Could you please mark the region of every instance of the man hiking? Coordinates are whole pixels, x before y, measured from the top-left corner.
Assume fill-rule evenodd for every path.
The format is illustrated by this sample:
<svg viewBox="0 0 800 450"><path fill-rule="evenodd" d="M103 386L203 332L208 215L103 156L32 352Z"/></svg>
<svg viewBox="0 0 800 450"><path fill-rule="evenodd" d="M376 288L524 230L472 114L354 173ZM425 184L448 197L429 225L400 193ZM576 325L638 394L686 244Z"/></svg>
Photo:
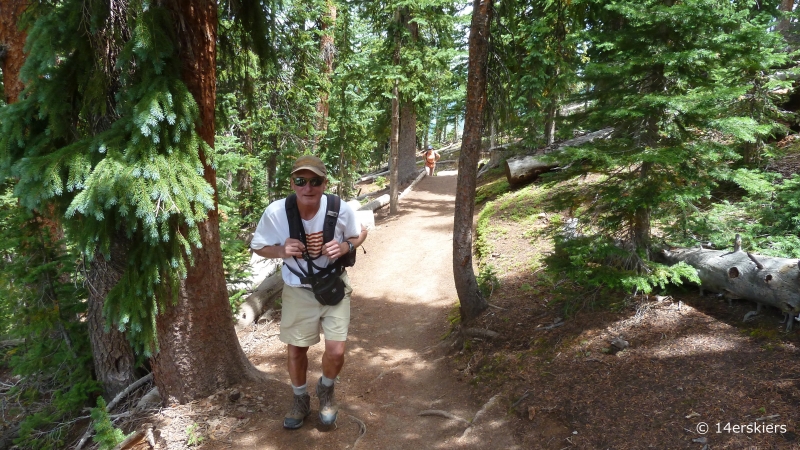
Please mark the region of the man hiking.
<svg viewBox="0 0 800 450"><path fill-rule="evenodd" d="M354 257L355 250L366 238L367 230L360 226L352 208L331 194L323 195L327 185L327 171L322 161L314 156L306 155L298 158L293 166L291 174L291 186L295 194L270 204L262 215L251 243L251 249L264 258L283 258L282 277L285 284L282 296L282 312L280 328L280 340L288 345L288 370L294 394L291 410L285 416L283 426L288 429L299 429L310 412L310 397L307 390L308 347L320 342L319 329L321 325L325 338L325 348L322 358L322 374L316 386L316 393L319 400L319 419L325 425L335 424L338 411L334 396L334 381L342 368L350 318L350 296L352 289L342 262ZM338 210L331 210L330 206L339 203Z"/></svg>

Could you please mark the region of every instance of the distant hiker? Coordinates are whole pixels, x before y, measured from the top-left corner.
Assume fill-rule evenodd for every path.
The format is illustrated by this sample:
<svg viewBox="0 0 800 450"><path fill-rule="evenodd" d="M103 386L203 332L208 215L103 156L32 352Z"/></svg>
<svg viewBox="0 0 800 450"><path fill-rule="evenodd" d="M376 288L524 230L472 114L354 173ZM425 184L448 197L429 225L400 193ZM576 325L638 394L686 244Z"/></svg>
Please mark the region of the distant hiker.
<svg viewBox="0 0 800 450"><path fill-rule="evenodd" d="M435 172L436 162L440 159L440 155L434 150L432 146L428 146L427 150L423 154L425 161L425 168L427 176L433 176Z"/></svg>
<svg viewBox="0 0 800 450"><path fill-rule="evenodd" d="M350 319L350 295L352 291L345 268L355 262L355 249L366 239L366 229L361 227L352 208L333 194L323 194L327 185L327 172L323 162L315 156L306 155L297 159L291 171L291 186L295 194L270 204L262 215L250 246L255 253L266 258L283 258L282 278L285 283L282 296L282 312L280 330L280 340L288 345L288 370L294 395L291 411L285 415L283 426L288 429L299 429L310 412L310 397L307 391L308 348L320 341L319 328L321 323L325 338L325 350L322 357L322 374L316 387L316 392L319 399L319 419L325 425L335 424L338 411L334 396L334 381L343 367L345 347Z"/></svg>

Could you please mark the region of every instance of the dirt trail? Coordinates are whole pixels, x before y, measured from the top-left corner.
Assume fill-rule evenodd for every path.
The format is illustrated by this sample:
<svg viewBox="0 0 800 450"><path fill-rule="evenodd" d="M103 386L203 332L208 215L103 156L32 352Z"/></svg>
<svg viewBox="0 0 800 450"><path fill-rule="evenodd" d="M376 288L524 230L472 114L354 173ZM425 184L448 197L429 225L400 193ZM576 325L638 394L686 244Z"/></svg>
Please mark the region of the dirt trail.
<svg viewBox="0 0 800 450"><path fill-rule="evenodd" d="M423 410L443 410L470 422L491 398L475 394L469 383L459 380L459 371L445 355L441 342L449 327L447 317L457 299L452 272L452 232L456 177L445 171L436 177L425 177L400 203L400 212L395 216L380 215L365 244L366 254L359 251L357 265L348 271L354 288L351 325L345 366L336 385L337 397L342 407L336 430L322 428L317 418L317 400L312 393L312 414L300 430L288 431L282 428L282 417L290 402L291 392L285 368L285 346L277 340L277 322L240 335L243 346L254 363L276 380L266 385L242 386L242 398L233 403L221 396L211 402L233 413L239 421L238 431L214 437L214 427L227 417L223 414L207 428L212 439L203 447L243 449L351 449L359 436L360 425L353 418L363 421L367 433L358 441L356 449L393 449L516 448L504 420L507 402L498 398L465 434L466 423L435 416L418 416ZM320 372L321 343L310 350L309 385L312 391Z"/></svg>

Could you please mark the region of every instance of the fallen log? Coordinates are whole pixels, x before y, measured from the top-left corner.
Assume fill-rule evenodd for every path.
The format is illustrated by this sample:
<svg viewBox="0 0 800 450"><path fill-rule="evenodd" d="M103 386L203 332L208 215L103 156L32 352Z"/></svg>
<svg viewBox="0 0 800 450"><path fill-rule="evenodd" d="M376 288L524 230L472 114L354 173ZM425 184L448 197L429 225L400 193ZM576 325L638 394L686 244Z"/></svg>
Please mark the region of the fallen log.
<svg viewBox="0 0 800 450"><path fill-rule="evenodd" d="M244 303L241 304L236 315L236 328L240 330L252 324L275 300L282 290L284 285L280 269L266 278L252 294L245 299Z"/></svg>
<svg viewBox="0 0 800 450"><path fill-rule="evenodd" d="M614 129L607 128L545 147L536 150L530 154L518 157L506 159L505 168L507 180L510 185L519 185L531 182L537 178L540 174L551 170L560 166L559 162L551 160L545 162L542 154L558 152L566 148L581 145L599 138L604 139L608 138ZM488 170L489 166L484 169Z"/></svg>
<svg viewBox="0 0 800 450"><path fill-rule="evenodd" d="M390 198L389 194L385 194L363 205L359 209L359 211L363 211L368 210L373 211L377 209L381 208L389 204Z"/></svg>
<svg viewBox="0 0 800 450"><path fill-rule="evenodd" d="M800 269L798 269L798 260L793 259L755 255L740 250L731 252L718 250L710 250L701 248L681 248L662 251L662 257L669 264L675 264L682 261L695 268L701 281L701 289L720 293L730 300L737 299L753 301L760 305L767 305L775 307L788 315L787 330L791 330L793 319L800 311Z"/></svg>
<svg viewBox="0 0 800 450"><path fill-rule="evenodd" d="M358 183L363 183L372 182L377 178L379 177L388 175L390 173L388 170L380 172L373 174L364 176L359 179Z"/></svg>
<svg viewBox="0 0 800 450"><path fill-rule="evenodd" d="M514 158L506 160L505 168L507 180L510 185L518 185L530 182L537 178L541 174L559 166L559 162L549 161L543 161L540 157L532 156L526 156L519 158Z"/></svg>

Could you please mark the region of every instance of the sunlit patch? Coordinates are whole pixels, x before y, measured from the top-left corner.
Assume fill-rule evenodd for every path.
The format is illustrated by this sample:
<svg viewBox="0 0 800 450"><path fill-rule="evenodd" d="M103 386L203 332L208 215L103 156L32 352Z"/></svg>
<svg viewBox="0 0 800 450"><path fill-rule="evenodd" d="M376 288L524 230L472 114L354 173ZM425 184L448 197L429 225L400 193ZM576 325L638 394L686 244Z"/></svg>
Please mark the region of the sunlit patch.
<svg viewBox="0 0 800 450"><path fill-rule="evenodd" d="M695 334L692 335L674 339L651 349L654 357L659 358L673 358L677 356L687 356L726 352L737 350L740 346L740 342L731 339L731 335L719 336L719 337L706 334Z"/></svg>

